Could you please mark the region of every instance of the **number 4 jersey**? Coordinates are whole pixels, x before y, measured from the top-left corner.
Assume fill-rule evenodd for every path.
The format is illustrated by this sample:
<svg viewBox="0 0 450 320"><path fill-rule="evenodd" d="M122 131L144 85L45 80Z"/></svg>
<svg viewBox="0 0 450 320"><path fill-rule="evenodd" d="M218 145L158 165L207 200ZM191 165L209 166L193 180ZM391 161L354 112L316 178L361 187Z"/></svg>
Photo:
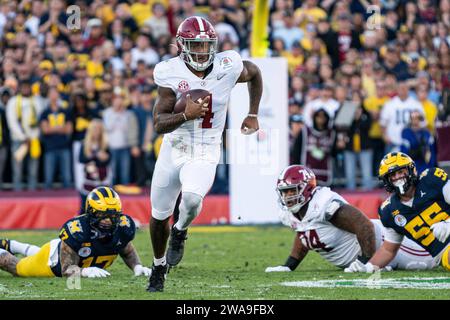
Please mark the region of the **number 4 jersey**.
<svg viewBox="0 0 450 320"><path fill-rule="evenodd" d="M358 241L356 235L336 227L329 221L338 210L342 204L348 203L345 199L327 187L318 187L315 191L311 200L310 200L306 214L302 220L297 219L293 214L288 211L280 211L280 216L282 223L297 231L304 246L308 249L318 252L322 257L335 266L342 268L346 267L354 261L361 253L361 249ZM423 249L410 240L406 239L402 243L401 249L393 261L389 264L392 268L399 269L426 269L434 267L434 259ZM370 221L374 224L376 247L380 247L384 238L385 230L380 221L375 219Z"/></svg>
<svg viewBox="0 0 450 320"><path fill-rule="evenodd" d="M430 227L434 224L448 219L450 211L450 185L446 172L439 168L431 168L426 170L421 174L415 191L414 198L408 203L402 203L395 193L381 205L379 211L380 218L383 224L389 231L387 235L387 240L394 243L399 243L404 235L422 247L434 257L436 257L450 244L450 237L443 243L436 239Z"/></svg>
<svg viewBox="0 0 450 320"><path fill-rule="evenodd" d="M231 92L243 69L243 63L239 54L232 50L216 53L212 68L205 78L200 78L190 71L182 59L177 57L158 63L155 68L154 73L155 83L161 87L169 88L175 93L177 100L184 92L195 89L203 89L211 92L210 111L202 118L188 121L172 132L166 135L173 141L178 139L185 143L220 144L222 135L226 120L227 106Z"/></svg>

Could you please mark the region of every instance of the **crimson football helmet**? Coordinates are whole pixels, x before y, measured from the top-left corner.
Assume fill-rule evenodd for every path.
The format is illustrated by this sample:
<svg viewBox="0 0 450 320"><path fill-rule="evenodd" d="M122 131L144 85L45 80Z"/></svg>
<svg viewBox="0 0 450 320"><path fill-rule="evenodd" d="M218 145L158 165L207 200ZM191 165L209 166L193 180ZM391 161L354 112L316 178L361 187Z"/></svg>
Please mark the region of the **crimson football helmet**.
<svg viewBox="0 0 450 320"><path fill-rule="evenodd" d="M176 41L180 58L184 60L189 65L194 69L198 71L203 71L209 67L213 62L217 48L218 38L212 24L205 19L197 16L193 16L186 19L181 23L177 31L176 37Z"/></svg>
<svg viewBox="0 0 450 320"><path fill-rule="evenodd" d="M317 185L316 181L316 177L312 170L303 165L292 165L283 170L283 171L280 175L277 182L277 190L282 207L293 213L297 213L311 198L314 191Z"/></svg>

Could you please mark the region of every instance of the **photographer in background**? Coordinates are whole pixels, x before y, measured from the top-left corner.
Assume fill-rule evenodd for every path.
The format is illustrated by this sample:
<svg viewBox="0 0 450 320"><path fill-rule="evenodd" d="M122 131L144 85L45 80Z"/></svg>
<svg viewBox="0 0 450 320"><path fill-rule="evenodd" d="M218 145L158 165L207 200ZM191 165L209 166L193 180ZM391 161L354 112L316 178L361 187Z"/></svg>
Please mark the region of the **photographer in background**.
<svg viewBox="0 0 450 320"><path fill-rule="evenodd" d="M419 174L426 169L436 165L436 151L434 138L430 132L426 127L423 116L420 112L414 111L410 113L410 122L409 126L403 129L401 134L402 138L401 152L408 154L414 161L416 165L418 173Z"/></svg>

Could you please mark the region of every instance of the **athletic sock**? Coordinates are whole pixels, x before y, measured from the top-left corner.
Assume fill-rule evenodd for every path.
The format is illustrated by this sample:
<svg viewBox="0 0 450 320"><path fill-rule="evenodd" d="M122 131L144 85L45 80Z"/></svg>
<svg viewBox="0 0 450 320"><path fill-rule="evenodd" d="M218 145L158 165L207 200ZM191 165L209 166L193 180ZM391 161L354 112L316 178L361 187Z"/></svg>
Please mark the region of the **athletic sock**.
<svg viewBox="0 0 450 320"><path fill-rule="evenodd" d="M163 257L158 259L156 258L154 258L154 264L155 266L159 266L162 265L162 266L166 265L166 258L164 255Z"/></svg>
<svg viewBox="0 0 450 320"><path fill-rule="evenodd" d="M10 249L13 254L17 254L18 253L27 256L31 256L37 253L40 249L41 248L37 246L19 242L11 239L10 244Z"/></svg>

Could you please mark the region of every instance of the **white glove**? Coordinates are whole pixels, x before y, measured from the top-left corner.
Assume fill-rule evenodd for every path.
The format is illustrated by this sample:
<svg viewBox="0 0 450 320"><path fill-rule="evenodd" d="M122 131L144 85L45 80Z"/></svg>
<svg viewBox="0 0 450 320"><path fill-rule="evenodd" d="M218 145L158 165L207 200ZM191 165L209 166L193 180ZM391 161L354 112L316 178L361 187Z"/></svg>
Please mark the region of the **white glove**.
<svg viewBox="0 0 450 320"><path fill-rule="evenodd" d="M450 220L445 220L447 221L442 221L438 223L436 223L431 226L431 230L432 230L434 235L439 241L443 243L447 240L450 235Z"/></svg>
<svg viewBox="0 0 450 320"><path fill-rule="evenodd" d="M152 269L143 266L139 264L134 267L134 275L137 276L151 276L152 270Z"/></svg>
<svg viewBox="0 0 450 320"><path fill-rule="evenodd" d="M103 269L96 267L89 267L87 268L82 268L81 275L82 277L93 278L107 277L111 274L107 271Z"/></svg>
<svg viewBox="0 0 450 320"><path fill-rule="evenodd" d="M356 260L350 264L349 267L345 268L344 271L344 272L349 273L359 272L372 273L377 270L376 269L375 266L368 262L365 264L358 260Z"/></svg>
<svg viewBox="0 0 450 320"><path fill-rule="evenodd" d="M285 266L278 266L274 267L267 267L265 270L265 272L289 272L292 270L289 267Z"/></svg>

